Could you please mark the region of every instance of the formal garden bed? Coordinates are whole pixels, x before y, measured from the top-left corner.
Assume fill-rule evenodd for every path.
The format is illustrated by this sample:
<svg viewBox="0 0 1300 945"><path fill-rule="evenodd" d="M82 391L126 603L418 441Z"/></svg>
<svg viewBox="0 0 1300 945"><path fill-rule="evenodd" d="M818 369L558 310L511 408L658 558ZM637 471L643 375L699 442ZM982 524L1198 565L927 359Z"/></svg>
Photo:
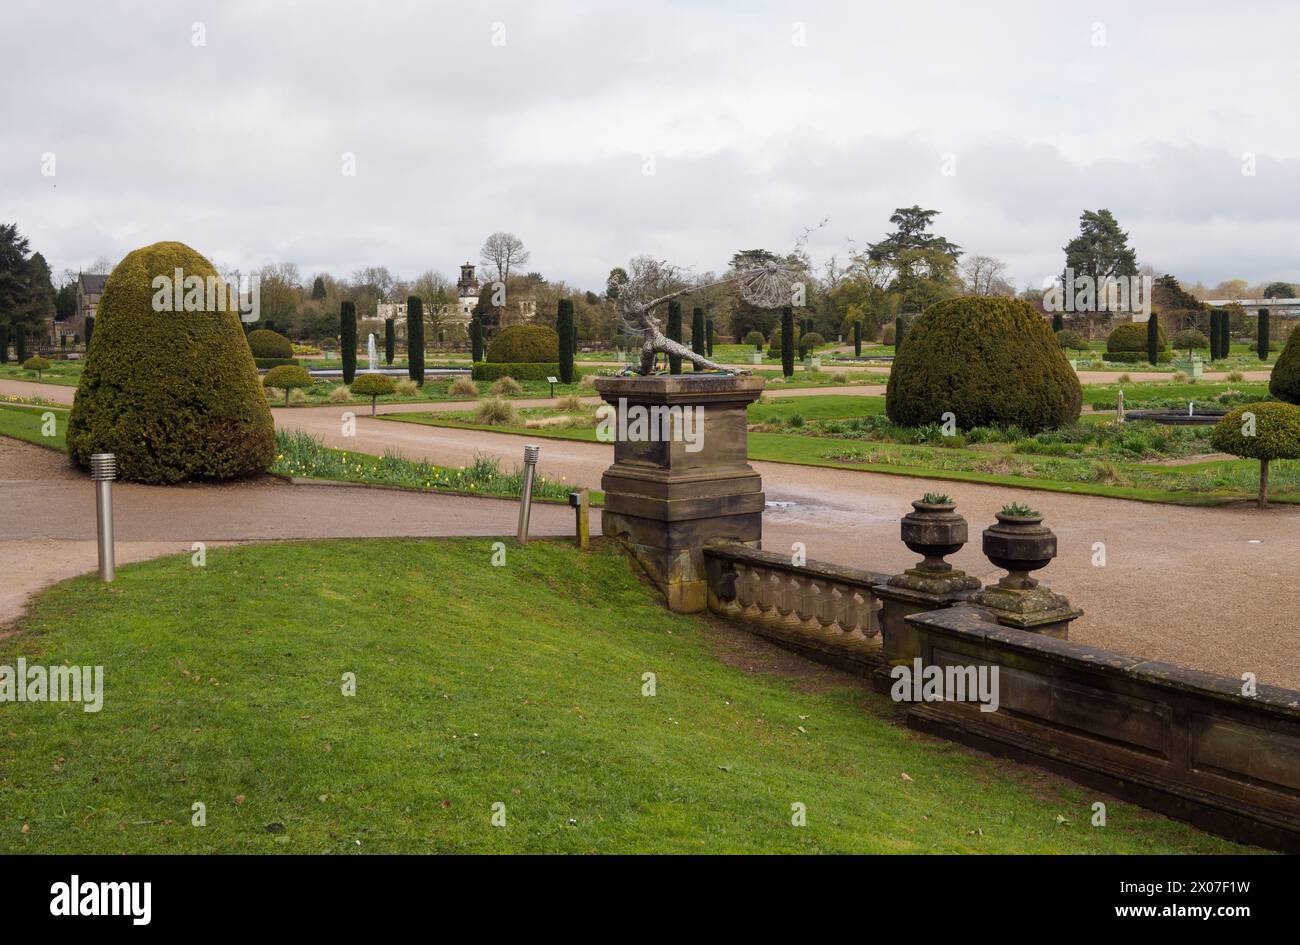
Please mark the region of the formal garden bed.
<svg viewBox="0 0 1300 945"><path fill-rule="evenodd" d="M1268 399L1266 384L1145 382L1084 388L1085 409L1076 423L1034 434L1012 426L983 426L946 435L940 423L906 427L887 420L884 396L819 395L784 398L770 392L749 408L749 459L815 465L1190 505L1214 505L1248 500L1258 491L1258 462L1222 456L1212 445L1213 427L1177 427L1150 422L1114 423L1118 390L1124 390L1126 406L1186 408L1188 394L1204 405L1237 406ZM597 404L574 400L557 406L500 410L486 418L481 406L476 410L388 415L385 420L597 442ZM1271 495L1276 502L1300 503L1300 461L1278 461L1271 465Z"/></svg>
<svg viewBox="0 0 1300 945"><path fill-rule="evenodd" d="M209 550L202 569L187 554L124 567L110 586L84 575L40 594L15 633L0 641L0 662L104 666L102 710L87 714L79 704L34 704L11 711L0 737L0 846L6 853L747 852L1225 853L1246 849L1110 798L1105 830L1090 826L1095 791L909 731L897 722L898 705L864 695L859 680L812 667L704 618L670 613L614 547L581 554L568 543L545 541L510 547L505 567L491 567L492 539L274 543ZM807 827L791 827L793 804L805 805ZM196 803L203 805L205 826L192 826ZM655 695L644 695L647 672L655 673ZM342 694L351 673L356 695Z"/></svg>

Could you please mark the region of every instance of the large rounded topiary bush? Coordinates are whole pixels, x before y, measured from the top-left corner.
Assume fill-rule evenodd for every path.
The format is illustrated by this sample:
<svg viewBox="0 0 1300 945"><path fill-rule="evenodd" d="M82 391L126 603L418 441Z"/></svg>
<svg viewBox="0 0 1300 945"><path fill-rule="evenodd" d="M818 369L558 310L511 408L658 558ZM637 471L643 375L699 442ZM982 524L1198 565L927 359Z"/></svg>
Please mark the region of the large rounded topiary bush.
<svg viewBox="0 0 1300 945"><path fill-rule="evenodd" d="M489 346L486 361L493 363L524 363L559 362L559 341L556 331L543 325L524 324L510 326L502 330Z"/></svg>
<svg viewBox="0 0 1300 945"><path fill-rule="evenodd" d="M1293 329L1285 346L1275 363L1270 377L1269 388L1270 394L1280 400L1293 404L1300 404L1300 330Z"/></svg>
<svg viewBox="0 0 1300 945"><path fill-rule="evenodd" d="M255 358L279 359L292 359L294 355L292 344L288 338L274 331L266 329L258 329L248 333L247 340L252 353Z"/></svg>
<svg viewBox="0 0 1300 945"><path fill-rule="evenodd" d="M1147 337L1148 327L1146 322L1125 322L1114 328L1107 339L1107 353L1136 352L1147 353ZM1159 349L1164 350L1167 346L1167 342L1163 327L1158 327L1158 337Z"/></svg>
<svg viewBox="0 0 1300 945"><path fill-rule="evenodd" d="M901 353L895 358L888 381L886 411L893 423L910 426L942 422L944 413L951 412L962 429L983 425L1015 425L1032 432L1059 427L1078 418L1082 397L1079 382L1045 319L1027 302L1003 297L965 297L945 300L931 306L909 326Z"/></svg>
<svg viewBox="0 0 1300 945"><path fill-rule="evenodd" d="M180 242L161 242L131 252L115 268L106 282L98 309L94 343L90 348L69 421L66 444L75 463L87 468L92 452L115 452L120 478L161 484L195 478L224 479L263 472L273 459L275 446L273 423L241 325L233 292L216 301L216 311L154 311L154 277L173 278L177 268L187 277L219 278L209 260Z"/></svg>

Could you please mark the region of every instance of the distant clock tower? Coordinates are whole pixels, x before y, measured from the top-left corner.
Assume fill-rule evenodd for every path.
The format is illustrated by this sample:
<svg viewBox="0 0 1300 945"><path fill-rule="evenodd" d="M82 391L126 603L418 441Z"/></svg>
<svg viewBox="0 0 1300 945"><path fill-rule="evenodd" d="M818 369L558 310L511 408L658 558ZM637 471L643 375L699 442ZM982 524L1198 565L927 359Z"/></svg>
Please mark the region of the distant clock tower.
<svg viewBox="0 0 1300 945"><path fill-rule="evenodd" d="M466 316L471 315L477 304L480 291L480 285L476 278L474 265L468 262L460 266L460 277L457 284L457 290L462 312Z"/></svg>

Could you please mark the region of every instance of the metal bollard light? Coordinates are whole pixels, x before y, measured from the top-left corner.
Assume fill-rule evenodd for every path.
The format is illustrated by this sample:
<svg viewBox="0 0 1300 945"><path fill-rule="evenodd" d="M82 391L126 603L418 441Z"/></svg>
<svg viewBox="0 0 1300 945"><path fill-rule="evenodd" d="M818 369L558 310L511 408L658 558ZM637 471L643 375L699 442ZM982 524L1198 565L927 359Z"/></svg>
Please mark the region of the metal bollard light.
<svg viewBox="0 0 1300 945"><path fill-rule="evenodd" d="M97 531L99 575L106 582L112 582L115 577L114 544L112 500L112 482L116 477L116 461L114 453L95 453L90 457L91 477L96 485Z"/></svg>
<svg viewBox="0 0 1300 945"><path fill-rule="evenodd" d="M520 544L526 544L528 538L529 522L532 498L532 491L536 465L539 459L540 449L537 445L526 445L524 449L524 467L521 494L521 500L517 539Z"/></svg>

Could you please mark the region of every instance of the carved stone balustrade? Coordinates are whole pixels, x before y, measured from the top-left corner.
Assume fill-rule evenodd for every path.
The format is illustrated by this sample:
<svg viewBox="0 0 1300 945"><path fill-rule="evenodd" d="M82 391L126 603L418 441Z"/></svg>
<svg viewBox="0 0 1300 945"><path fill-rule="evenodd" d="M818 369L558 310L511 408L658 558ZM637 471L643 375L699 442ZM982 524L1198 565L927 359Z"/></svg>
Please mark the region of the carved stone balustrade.
<svg viewBox="0 0 1300 945"><path fill-rule="evenodd" d="M881 662L879 605L872 587L886 582L889 575L814 561L796 565L789 556L763 551L733 542L705 546L704 553L708 587L708 608L716 614L747 624L757 633L814 658L865 675Z"/></svg>

